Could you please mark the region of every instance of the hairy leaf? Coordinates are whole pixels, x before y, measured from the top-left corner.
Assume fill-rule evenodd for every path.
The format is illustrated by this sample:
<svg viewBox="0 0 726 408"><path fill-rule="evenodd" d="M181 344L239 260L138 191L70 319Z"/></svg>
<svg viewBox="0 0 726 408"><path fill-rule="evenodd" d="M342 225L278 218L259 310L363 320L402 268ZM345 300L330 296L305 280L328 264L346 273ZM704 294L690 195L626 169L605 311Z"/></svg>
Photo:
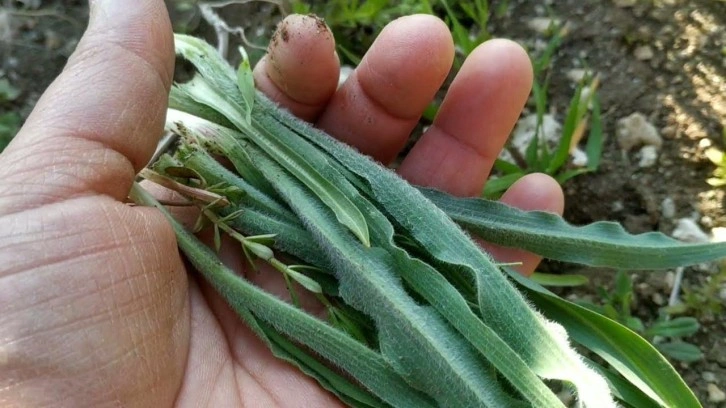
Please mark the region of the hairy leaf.
<svg viewBox="0 0 726 408"><path fill-rule="evenodd" d="M689 265L726 257L726 243L687 244L657 232L634 235L626 232L622 226L614 222L598 222L584 226L573 226L556 214L534 211L528 212L497 202L476 198L458 198L436 190L421 189L422 193L459 224L487 241L504 246L520 248L552 259L589 265L628 269L661 269Z"/></svg>

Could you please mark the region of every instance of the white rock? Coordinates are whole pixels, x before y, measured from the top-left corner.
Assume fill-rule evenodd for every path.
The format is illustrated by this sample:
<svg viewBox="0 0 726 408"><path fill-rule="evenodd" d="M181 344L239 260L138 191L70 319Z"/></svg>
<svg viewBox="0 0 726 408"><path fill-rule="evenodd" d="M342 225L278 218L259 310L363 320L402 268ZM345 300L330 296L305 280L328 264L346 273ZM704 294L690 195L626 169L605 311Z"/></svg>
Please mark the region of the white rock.
<svg viewBox="0 0 726 408"><path fill-rule="evenodd" d="M667 197L662 201L661 206L661 214L664 218L671 219L676 215L676 209L674 201L671 197Z"/></svg>
<svg viewBox="0 0 726 408"><path fill-rule="evenodd" d="M575 83L579 83L583 81L583 79L588 78L593 78L597 75L588 69L578 68L574 68L576 69L572 69L566 73L566 77L571 81Z"/></svg>
<svg viewBox="0 0 726 408"><path fill-rule="evenodd" d="M527 26L531 29L539 33L546 33L552 28L558 27L560 24L560 20L547 17L536 17L531 19L527 22Z"/></svg>
<svg viewBox="0 0 726 408"><path fill-rule="evenodd" d="M592 106L593 100L592 96L593 92L591 86L584 86L581 91L580 98L580 106L581 106L585 103L587 103L587 108L588 110L592 110Z"/></svg>
<svg viewBox="0 0 726 408"><path fill-rule="evenodd" d="M726 227L716 227L712 229L712 242L726 242Z"/></svg>
<svg viewBox="0 0 726 408"><path fill-rule="evenodd" d="M675 238L685 242L696 243L710 242L710 238L696 223L696 222L689 218L682 218L677 221L677 225L671 235Z"/></svg>
<svg viewBox="0 0 726 408"><path fill-rule="evenodd" d="M653 49L648 45L645 45L635 48L634 53L635 58L641 61L645 61L650 60L655 56Z"/></svg>
<svg viewBox="0 0 726 408"><path fill-rule="evenodd" d="M640 159L639 163L639 167L644 168L651 167L657 162L658 156L658 151L656 146L649 145L641 148L639 155Z"/></svg>
<svg viewBox="0 0 726 408"><path fill-rule="evenodd" d="M616 133L618 142L622 150L628 151L637 146L642 145L649 145L658 148L662 147L662 139L654 125L648 121L644 114L636 112L626 117L622 118L617 121L617 128Z"/></svg>
<svg viewBox="0 0 726 408"><path fill-rule="evenodd" d="M701 373L701 375L704 381L708 382L712 382L711 383L716 381L716 377L714 373L709 371L705 371Z"/></svg>
<svg viewBox="0 0 726 408"><path fill-rule="evenodd" d="M707 386L708 396L708 401L714 403L718 403L726 401L726 393L720 389L717 385L713 383L709 383Z"/></svg>
<svg viewBox="0 0 726 408"><path fill-rule="evenodd" d="M637 3L638 0L614 0L614 4L618 7L621 8L625 8L634 7Z"/></svg>
<svg viewBox="0 0 726 408"><path fill-rule="evenodd" d="M517 123L510 138L510 146L522 157L526 156L527 149L532 141L537 130L537 114L530 114L521 118ZM546 114L542 118L542 123L538 137L545 142L550 149L555 149L558 145L562 136L562 124L558 122L554 115ZM585 167L588 163L586 152L577 147L570 152L573 165L580 167ZM505 149L501 153L499 158L510 162L514 160L509 151Z"/></svg>
<svg viewBox="0 0 726 408"><path fill-rule="evenodd" d="M588 164L588 160L587 153L578 147L577 147L571 151L572 160L572 164L577 167L586 167Z"/></svg>
<svg viewBox="0 0 726 408"><path fill-rule="evenodd" d="M531 114L521 118L517 123L511 137L511 145L522 156L526 155L526 151L536 132L537 128L537 114ZM545 114L542 119L542 125L540 131L539 137L548 143L548 146L555 147L560 139L561 135L562 126L553 115Z"/></svg>

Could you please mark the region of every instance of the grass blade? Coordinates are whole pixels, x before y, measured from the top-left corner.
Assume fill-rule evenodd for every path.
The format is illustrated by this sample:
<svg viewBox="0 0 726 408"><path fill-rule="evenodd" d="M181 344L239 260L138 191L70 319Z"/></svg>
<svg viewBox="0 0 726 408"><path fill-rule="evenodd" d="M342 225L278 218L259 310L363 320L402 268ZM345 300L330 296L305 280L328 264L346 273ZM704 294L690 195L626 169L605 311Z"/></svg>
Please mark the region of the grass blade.
<svg viewBox="0 0 726 408"><path fill-rule="evenodd" d="M602 127L601 108L598 96L594 95L592 98L592 116L590 128L590 132L587 139L586 150L586 154L588 161L587 166L589 170L594 171L598 169L602 156L602 152L604 141Z"/></svg>

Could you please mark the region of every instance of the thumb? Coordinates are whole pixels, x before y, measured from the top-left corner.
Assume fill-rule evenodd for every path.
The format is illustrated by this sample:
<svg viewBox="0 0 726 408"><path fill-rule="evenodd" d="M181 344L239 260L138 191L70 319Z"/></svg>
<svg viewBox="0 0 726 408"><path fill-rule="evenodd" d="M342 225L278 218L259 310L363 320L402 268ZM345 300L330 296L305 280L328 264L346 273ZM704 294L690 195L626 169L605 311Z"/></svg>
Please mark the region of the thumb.
<svg viewBox="0 0 726 408"><path fill-rule="evenodd" d="M174 60L172 30L163 0L92 0L90 4L90 20L88 28L60 76L49 87L14 140L0 156L0 215L21 211L84 195L107 195L119 200L126 197L136 173L149 159L162 132L169 88L172 80Z"/></svg>

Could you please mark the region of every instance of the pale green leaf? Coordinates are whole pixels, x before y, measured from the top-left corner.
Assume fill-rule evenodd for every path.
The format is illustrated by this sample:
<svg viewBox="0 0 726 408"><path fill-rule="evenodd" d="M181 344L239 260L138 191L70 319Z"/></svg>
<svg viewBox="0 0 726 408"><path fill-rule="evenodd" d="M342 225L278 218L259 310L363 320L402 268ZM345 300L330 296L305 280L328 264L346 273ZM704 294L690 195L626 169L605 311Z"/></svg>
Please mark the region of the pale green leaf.
<svg viewBox="0 0 726 408"><path fill-rule="evenodd" d="M255 90L254 79L249 57L247 53L243 47L239 47L239 51L242 57L237 73L238 88L242 95L244 101L249 108L246 112L246 122L251 125L251 113L254 106L255 94Z"/></svg>
<svg viewBox="0 0 726 408"><path fill-rule="evenodd" d="M379 341L382 354L398 373L442 403L454 406L505 406L509 399L502 393L497 391L498 385L488 368L482 367L472 350L430 309L419 306L408 296L392 270L392 259L380 248L366 248L356 245L331 217L306 190L261 151L257 150L253 156L266 169L265 176L275 180L275 186L291 208L296 212L329 259L340 283L339 291L346 303L361 310L375 320L379 331Z"/></svg>
<svg viewBox="0 0 726 408"><path fill-rule="evenodd" d="M515 271L507 270L510 277L522 285L527 291L528 296L547 317L560 323L566 328L572 340L591 350L607 362L624 377L650 397L664 406L681 408L700 407L699 403L692 392L668 361L647 341L637 334L624 326L602 315L560 298L530 280L523 277Z"/></svg>
<svg viewBox="0 0 726 408"><path fill-rule="evenodd" d="M583 275L569 274L551 274L536 272L529 277L534 281L544 286L555 287L571 287L586 285L589 281L587 277Z"/></svg>
<svg viewBox="0 0 726 408"><path fill-rule="evenodd" d="M311 278L291 268L286 268L285 271L289 276L299 284L309 291L315 293L319 294L323 292L320 284Z"/></svg>
<svg viewBox="0 0 726 408"><path fill-rule="evenodd" d="M326 160L312 149L302 153L290 148L286 140L279 140L276 134L261 134L266 128L258 126L251 126L250 115L254 105L254 81L242 71L243 78L234 80L234 86L230 86L230 79L235 77L232 69L209 44L195 38L182 35L175 35L177 53L191 62L202 76L195 76L192 81L178 86L192 99L222 114L253 143L259 146L278 163L300 180L318 196L324 204L331 208L340 222L347 227L366 246L370 245L365 218L338 188L338 184L345 181L341 176L335 177L331 170L326 172L325 167L309 165L312 160ZM219 143L217 148L231 150L243 149L240 138L234 136L236 132L200 118L171 110L166 125L186 138L185 133L197 131L215 132L219 134L211 143Z"/></svg>
<svg viewBox="0 0 726 408"><path fill-rule="evenodd" d="M520 210L502 203L476 198L458 198L436 190L421 189L422 193L462 226L487 241L504 246L520 248L552 259L589 265L628 269L662 269L695 264L726 257L726 243L687 244L657 232L634 235L626 232L622 226L613 222L598 222L584 226L573 226L556 214L544 212Z"/></svg>
<svg viewBox="0 0 726 408"><path fill-rule="evenodd" d="M381 209L416 241L439 264L468 275L474 280L481 312L485 323L510 345L537 374L546 378L564 379L577 385L584 402L588 407L613 406L606 382L582 363L578 356L569 346L561 330L551 322L547 322L534 312L488 257L444 214L412 187L390 171L384 168L327 135L304 124L287 113L278 111L264 96L258 95L257 106L263 108L253 112L253 116L260 115L280 122L328 153L328 157L357 175L369 185L370 196Z"/></svg>
<svg viewBox="0 0 726 408"><path fill-rule="evenodd" d="M398 374L385 362L381 356L347 335L301 310L294 307L248 282L225 266L210 249L190 233L167 212L165 208L136 183L132 189L131 197L138 203L152 205L164 213L174 229L179 246L196 268L224 298L236 312L240 313L248 324L256 322L254 318L250 318L249 313L264 321L272 327L310 349L351 375L375 395L394 406L409 407L434 407L430 400L406 384ZM347 392L347 387L334 387L335 392ZM254 325L257 329L257 335L264 334L258 325Z"/></svg>

